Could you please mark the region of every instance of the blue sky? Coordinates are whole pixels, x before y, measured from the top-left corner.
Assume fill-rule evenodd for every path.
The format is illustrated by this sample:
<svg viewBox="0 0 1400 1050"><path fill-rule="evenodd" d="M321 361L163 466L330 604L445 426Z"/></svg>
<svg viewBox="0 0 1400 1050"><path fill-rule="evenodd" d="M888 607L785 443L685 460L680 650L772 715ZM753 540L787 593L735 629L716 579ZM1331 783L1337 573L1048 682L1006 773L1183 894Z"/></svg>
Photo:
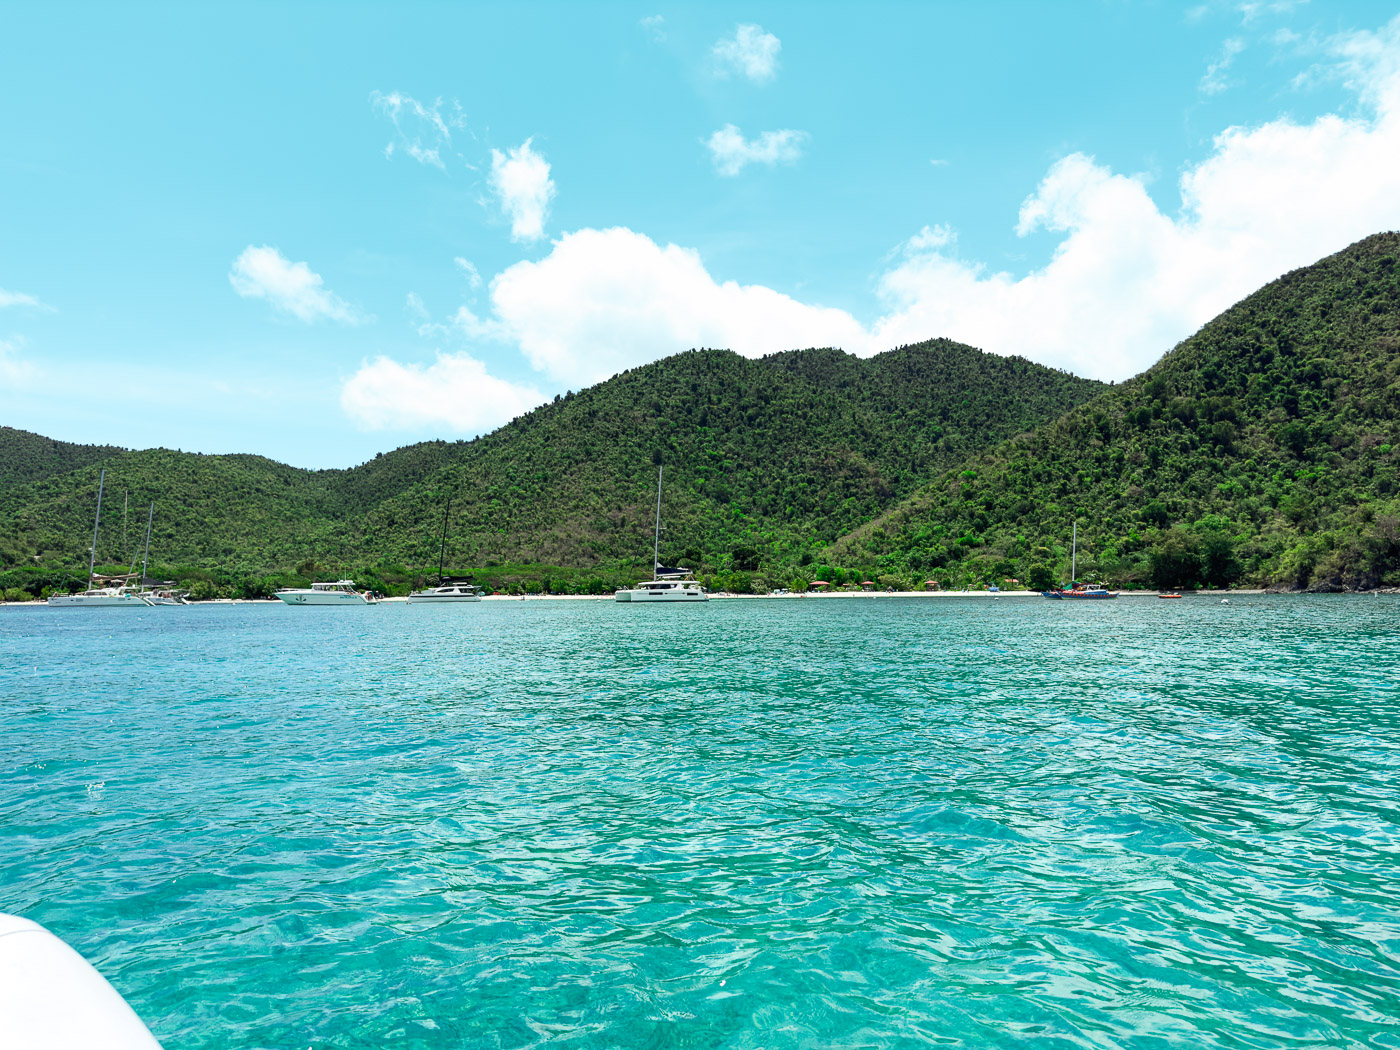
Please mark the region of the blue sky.
<svg viewBox="0 0 1400 1050"><path fill-rule="evenodd" d="M940 334L1103 378L1125 379L1258 284L1400 220L1400 26L1395 3L1011 4L412 5L28 6L9 10L0 67L0 422L64 439L214 452L253 451L303 466L346 466L411 440L479 434L552 395L694 345L729 346L748 355L829 343L862 355Z"/></svg>

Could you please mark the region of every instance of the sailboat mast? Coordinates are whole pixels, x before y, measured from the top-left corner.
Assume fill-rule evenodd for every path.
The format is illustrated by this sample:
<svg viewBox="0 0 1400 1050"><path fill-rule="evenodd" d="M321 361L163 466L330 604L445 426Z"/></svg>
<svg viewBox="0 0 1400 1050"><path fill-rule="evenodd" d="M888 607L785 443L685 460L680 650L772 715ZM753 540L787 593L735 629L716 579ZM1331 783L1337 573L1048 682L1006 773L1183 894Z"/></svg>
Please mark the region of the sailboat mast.
<svg viewBox="0 0 1400 1050"><path fill-rule="evenodd" d="M654 550L653 563L654 569L653 576L659 564L659 527L661 506L662 478L664 470L664 465L659 467L658 476L658 491L655 526Z"/></svg>
<svg viewBox="0 0 1400 1050"><path fill-rule="evenodd" d="M148 514L148 524L145 543L145 552L143 556L143 566L141 584L144 588L146 582L148 567L149 547L153 517L153 509L154 505L152 501Z"/></svg>
<svg viewBox="0 0 1400 1050"><path fill-rule="evenodd" d="M1077 520L1073 524L1072 557L1071 586L1073 586L1077 579Z"/></svg>
<svg viewBox="0 0 1400 1050"><path fill-rule="evenodd" d="M100 518L100 513L105 477L105 468L100 471L99 489L92 544L90 551L90 566L88 588L91 589L93 576L95 568L95 556Z"/></svg>
<svg viewBox="0 0 1400 1050"><path fill-rule="evenodd" d="M444 522L442 532L440 549L439 572L438 580L440 586L443 578L443 569L445 557L445 541L450 511L450 498L446 503L444 514Z"/></svg>

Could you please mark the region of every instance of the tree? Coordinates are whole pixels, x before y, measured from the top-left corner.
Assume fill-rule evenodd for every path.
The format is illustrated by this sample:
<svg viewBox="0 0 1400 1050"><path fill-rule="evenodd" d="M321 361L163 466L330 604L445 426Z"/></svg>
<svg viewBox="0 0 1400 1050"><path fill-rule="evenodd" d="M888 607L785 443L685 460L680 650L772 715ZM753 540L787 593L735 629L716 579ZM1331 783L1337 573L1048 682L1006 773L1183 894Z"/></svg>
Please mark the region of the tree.
<svg viewBox="0 0 1400 1050"><path fill-rule="evenodd" d="M1046 563L1040 562L1031 566L1027 571L1026 585L1029 590L1044 591L1055 589L1056 583L1052 570Z"/></svg>
<svg viewBox="0 0 1400 1050"><path fill-rule="evenodd" d="M1178 526L1161 533L1150 552L1151 575L1154 583L1159 589L1175 589L1180 587L1194 585L1201 575L1201 561L1194 536Z"/></svg>

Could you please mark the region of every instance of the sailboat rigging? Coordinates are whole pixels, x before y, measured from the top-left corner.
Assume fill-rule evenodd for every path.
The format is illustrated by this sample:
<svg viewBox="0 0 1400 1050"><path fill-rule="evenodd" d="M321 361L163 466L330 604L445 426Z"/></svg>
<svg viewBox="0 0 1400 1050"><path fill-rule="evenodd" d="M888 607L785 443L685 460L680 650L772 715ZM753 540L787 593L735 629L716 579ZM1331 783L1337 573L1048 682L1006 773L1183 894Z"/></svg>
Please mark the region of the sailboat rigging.
<svg viewBox="0 0 1400 1050"><path fill-rule="evenodd" d="M689 578L689 570L661 565L659 558L659 538L661 515L661 501L664 470L664 465L658 470L658 486L654 536L653 565L655 578L639 584L635 587L618 589L614 596L616 602L684 602L707 601L708 595L698 581Z"/></svg>

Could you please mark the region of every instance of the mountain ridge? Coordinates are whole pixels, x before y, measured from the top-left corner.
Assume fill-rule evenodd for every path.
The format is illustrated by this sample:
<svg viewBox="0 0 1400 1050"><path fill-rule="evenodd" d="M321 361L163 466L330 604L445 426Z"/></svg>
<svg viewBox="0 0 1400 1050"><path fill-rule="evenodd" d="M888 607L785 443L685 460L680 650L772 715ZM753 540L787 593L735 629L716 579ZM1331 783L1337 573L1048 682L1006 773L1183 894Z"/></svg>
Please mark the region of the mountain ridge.
<svg viewBox="0 0 1400 1050"><path fill-rule="evenodd" d="M1017 358L1000 357L946 340L933 340L862 359L832 349L808 349L753 360L722 350L694 350L623 372L602 384L558 398L471 442L428 441L390 451L349 470L305 471L253 456L201 456L156 449L93 455L78 469L0 486L0 567L80 561L100 466L107 465L109 491L131 491L136 502L157 501L153 550L172 563L212 571L267 574L305 564L418 567L435 564L443 505L452 498L448 560L465 567L524 561L591 567L637 563L655 500L653 466L667 462L666 539L676 556L714 569L753 549L738 561L781 562L816 542L829 542L947 466L996 439L1035 426L1101 389L1102 385Z"/></svg>
<svg viewBox="0 0 1400 1050"><path fill-rule="evenodd" d="M1342 588L1400 584L1400 550L1395 543L1400 436L1400 233L1381 233L1276 279L1225 311L1138 376L1105 391L1036 431L1000 444L851 532L831 552L834 559L877 561L893 571L946 572L957 562L976 562L971 576L985 582L1001 573L1036 574L1038 583L1067 575L1066 539L1072 518L1080 518L1081 564L1118 584L1219 585L1241 580L1287 587Z"/></svg>
<svg viewBox="0 0 1400 1050"><path fill-rule="evenodd" d="M0 431L0 586L41 590L70 578L86 542L98 469L107 465L109 486L157 499L157 557L220 593L263 593L274 580L340 571L399 590L436 563L443 510L450 499L447 565L507 585L599 590L648 572L656 465L667 465L662 558L695 566L714 584L733 588L867 577L896 585L980 586L1012 579L1047 587L1068 575L1068 535L1077 519L1085 572L1118 586L1266 585L1325 589L1400 584L1400 237L1383 232L1282 276L1233 305L1125 384L1105 385L947 340L929 340L863 359L829 348L785 352L754 360L708 348L674 355L558 398L470 442L428 441L396 449L348 470L304 471L255 456L209 456L72 445L17 431Z"/></svg>

